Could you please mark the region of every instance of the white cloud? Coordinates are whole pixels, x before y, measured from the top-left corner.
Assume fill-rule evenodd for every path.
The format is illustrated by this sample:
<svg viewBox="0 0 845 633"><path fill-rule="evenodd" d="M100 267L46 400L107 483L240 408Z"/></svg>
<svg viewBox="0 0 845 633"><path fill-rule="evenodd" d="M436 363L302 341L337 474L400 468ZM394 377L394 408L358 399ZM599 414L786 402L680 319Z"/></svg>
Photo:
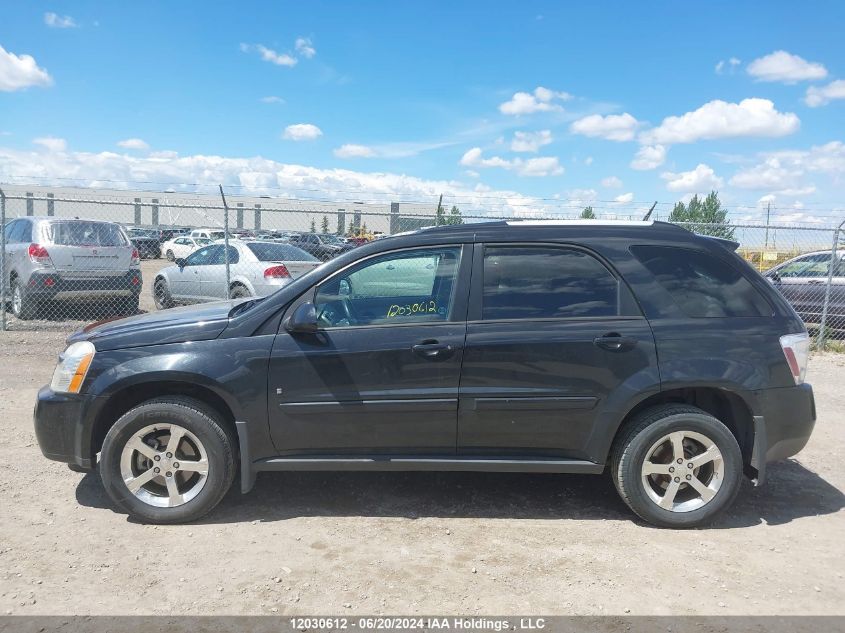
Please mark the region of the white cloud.
<svg viewBox="0 0 845 633"><path fill-rule="evenodd" d="M65 139L49 136L45 137L40 137L33 140L33 143L42 147L51 152L63 152L66 150L67 146Z"/></svg>
<svg viewBox="0 0 845 633"><path fill-rule="evenodd" d="M620 188L623 186L623 182L618 177L614 176L610 176L601 180L602 187L607 188Z"/></svg>
<svg viewBox="0 0 845 633"><path fill-rule="evenodd" d="M594 189L591 188L587 189L577 188L569 190L564 193L564 196L568 203L573 207L587 206L598 200L598 192Z"/></svg>
<svg viewBox="0 0 845 633"><path fill-rule="evenodd" d="M122 148L136 150L145 150L149 149L149 144L139 138L130 138L118 142L117 145Z"/></svg>
<svg viewBox="0 0 845 633"><path fill-rule="evenodd" d="M730 185L741 189L764 190L782 189L788 187L795 187L800 181L802 171L793 167L787 167L778 157L770 156L761 163L753 167L739 171L729 181Z"/></svg>
<svg viewBox="0 0 845 633"><path fill-rule="evenodd" d="M649 170L657 168L665 162L667 150L663 145L658 144L656 145L645 145L640 148L630 164L631 168L637 170Z"/></svg>
<svg viewBox="0 0 845 633"><path fill-rule="evenodd" d="M513 152L535 152L539 151L540 147L550 144L553 140L552 134L550 130L543 130L535 132L528 132L516 131L510 147Z"/></svg>
<svg viewBox="0 0 845 633"><path fill-rule="evenodd" d="M481 148L475 147L467 151L459 161L462 166L473 168L500 168L514 171L522 176L539 177L564 174L564 168L560 165L558 157L539 157L526 160L519 158L510 160L497 156L485 158Z"/></svg>
<svg viewBox="0 0 845 633"><path fill-rule="evenodd" d="M312 44L312 41L308 38L301 37L296 39L295 44L295 49L303 58L310 59L316 55L316 51Z"/></svg>
<svg viewBox="0 0 845 633"><path fill-rule="evenodd" d="M791 84L799 81L824 79L828 74L826 68L820 63L809 62L797 55L794 55L782 50L778 50L751 62L747 67L746 72L759 81L774 82L780 82Z"/></svg>
<svg viewBox="0 0 845 633"><path fill-rule="evenodd" d="M561 111L563 107L553 101L558 100L565 101L573 98L568 93L562 92L558 92L542 87L537 87L533 93L521 92L516 92L509 101L500 104L499 109L503 114L510 115L520 115L540 112Z"/></svg>
<svg viewBox="0 0 845 633"><path fill-rule="evenodd" d="M34 58L28 54L17 55L6 50L0 45L0 91L8 92L25 89L32 86L48 86L52 84L52 79L46 70L38 66Z"/></svg>
<svg viewBox="0 0 845 633"><path fill-rule="evenodd" d="M808 88L805 98L805 103L811 107L817 107L828 103L834 100L845 99L845 80L835 80L825 86L820 87L812 86Z"/></svg>
<svg viewBox="0 0 845 633"><path fill-rule="evenodd" d="M334 155L339 158L368 158L373 157L377 154L374 149L367 146L355 144L345 144L333 151Z"/></svg>
<svg viewBox="0 0 845 633"><path fill-rule="evenodd" d="M716 64L715 69L716 74L723 74L726 67L732 75L733 71L734 73L735 68L741 64L741 60L735 57L732 57L727 60L721 60Z"/></svg>
<svg viewBox="0 0 845 633"><path fill-rule="evenodd" d="M240 46L241 51L246 53L253 52L257 52L261 58L263 60L278 66L292 67L296 65L299 60L287 53L280 53L263 45L259 44L252 45L243 43Z"/></svg>
<svg viewBox="0 0 845 633"><path fill-rule="evenodd" d="M44 14L44 21L46 25L52 28L58 28L62 29L69 28L74 28L78 26L74 19L70 16L61 16L53 12L48 12Z"/></svg>
<svg viewBox="0 0 845 633"><path fill-rule="evenodd" d="M260 98L260 102L268 104L274 104L278 103L281 104L286 103L284 99L278 96L271 95Z"/></svg>
<svg viewBox="0 0 845 633"><path fill-rule="evenodd" d="M721 178L717 177L712 168L705 164L699 164L691 171L675 173L671 172L665 172L660 176L666 181L666 188L670 191L688 193L703 193L711 190L721 188L723 181Z"/></svg>
<svg viewBox="0 0 845 633"><path fill-rule="evenodd" d="M838 141L833 141L822 145L813 146L808 150L781 150L762 154L763 164L753 168L761 172L764 166L771 165L776 161L779 168L796 171L803 173L822 173L837 176L845 173L845 143Z"/></svg>
<svg viewBox="0 0 845 633"><path fill-rule="evenodd" d="M572 133L579 134L590 137L596 137L614 141L628 141L633 140L636 130L640 124L633 116L626 112L620 115L611 115L603 116L596 114L579 119L571 124L570 129Z"/></svg>
<svg viewBox="0 0 845 633"><path fill-rule="evenodd" d="M632 192L628 192L615 197L613 202L620 204L627 204L632 202L634 198L634 194Z"/></svg>
<svg viewBox="0 0 845 633"><path fill-rule="evenodd" d="M283 134L283 138L287 140L298 141L314 140L321 136L323 133L321 129L315 125L307 123L301 123L299 124L293 124L286 127Z"/></svg>
<svg viewBox="0 0 845 633"><path fill-rule="evenodd" d="M671 116L664 119L660 126L640 133L640 141L646 144L658 144L691 143L700 140L746 137L780 137L796 132L800 126L800 119L793 113L781 113L776 110L771 100L758 98L747 98L737 104L718 100L710 101L694 111L678 116Z"/></svg>

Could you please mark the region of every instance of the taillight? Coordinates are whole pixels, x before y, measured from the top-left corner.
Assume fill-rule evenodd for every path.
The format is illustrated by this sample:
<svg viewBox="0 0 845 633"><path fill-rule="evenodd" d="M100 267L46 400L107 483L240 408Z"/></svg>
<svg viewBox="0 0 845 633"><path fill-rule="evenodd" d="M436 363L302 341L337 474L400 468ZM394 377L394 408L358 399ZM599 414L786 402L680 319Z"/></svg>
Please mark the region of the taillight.
<svg viewBox="0 0 845 633"><path fill-rule="evenodd" d="M780 337L780 344L790 369L792 375L796 385L804 382L808 359L810 341L808 333L804 333L787 335Z"/></svg>
<svg viewBox="0 0 845 633"><path fill-rule="evenodd" d="M279 279L280 278L290 278L291 276L288 270L285 265L277 265L265 269L264 273L264 277L267 278Z"/></svg>
<svg viewBox="0 0 845 633"><path fill-rule="evenodd" d="M140 254L138 249L137 248L133 248L131 259L131 265L136 266L140 265Z"/></svg>
<svg viewBox="0 0 845 633"><path fill-rule="evenodd" d="M29 245L28 252L31 261L43 265L52 265L52 261L46 247L34 243Z"/></svg>

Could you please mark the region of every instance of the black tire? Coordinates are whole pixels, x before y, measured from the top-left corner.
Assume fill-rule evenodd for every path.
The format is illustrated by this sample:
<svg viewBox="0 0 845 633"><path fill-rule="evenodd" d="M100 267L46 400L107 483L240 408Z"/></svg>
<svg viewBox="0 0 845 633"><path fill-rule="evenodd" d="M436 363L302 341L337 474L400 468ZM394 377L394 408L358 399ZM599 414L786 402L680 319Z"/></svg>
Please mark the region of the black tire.
<svg viewBox="0 0 845 633"><path fill-rule="evenodd" d="M645 410L629 421L619 433L612 449L611 460L611 474L618 492L625 503L643 520L660 527L683 528L697 527L709 523L732 504L740 488L743 471L743 462L740 448L734 435L722 422L697 407L683 404L666 404ZM652 446L662 438L675 431L691 432L704 436L717 446L722 458L723 472L720 485L714 496L700 507L686 511L674 511L660 507L652 498L643 479L642 468ZM675 478L674 474L656 475L654 481L669 486L673 478L681 483L677 495L697 495L690 485L683 482L688 474L701 470L687 471L681 463L677 472L681 477ZM665 465L675 467L675 459Z"/></svg>
<svg viewBox="0 0 845 633"><path fill-rule="evenodd" d="M119 315L126 316L131 316L137 314L139 311L139 299L138 295L133 295L129 297L122 297L116 301L116 308Z"/></svg>
<svg viewBox="0 0 845 633"><path fill-rule="evenodd" d="M236 299L247 298L252 296L248 289L240 284L236 284L231 287L229 295L230 299Z"/></svg>
<svg viewBox="0 0 845 633"><path fill-rule="evenodd" d="M169 261L173 261L176 259L172 250L168 249L166 252L166 257Z"/></svg>
<svg viewBox="0 0 845 633"><path fill-rule="evenodd" d="M39 308L38 303L30 297L20 279L16 277L12 282L11 286L12 302L12 312L17 319L26 320L30 320L36 317ZM17 295L19 295L19 300L15 300Z"/></svg>
<svg viewBox="0 0 845 633"><path fill-rule="evenodd" d="M154 281L153 294L154 302L157 309L161 310L170 308L174 306L174 302L170 293L168 284L163 278L159 278Z"/></svg>
<svg viewBox="0 0 845 633"><path fill-rule="evenodd" d="M167 524L190 522L204 516L216 506L230 488L236 472L236 441L228 426L223 423L218 413L200 401L185 397L174 396L159 398L142 403L123 415L108 432L103 443L99 468L106 492L118 507L133 517L146 523ZM140 499L127 488L121 472L121 458L124 446L140 431L151 424L151 419L156 424L176 424L190 432L202 443L208 459L207 479L195 497L180 505L173 507L160 507L148 504Z"/></svg>

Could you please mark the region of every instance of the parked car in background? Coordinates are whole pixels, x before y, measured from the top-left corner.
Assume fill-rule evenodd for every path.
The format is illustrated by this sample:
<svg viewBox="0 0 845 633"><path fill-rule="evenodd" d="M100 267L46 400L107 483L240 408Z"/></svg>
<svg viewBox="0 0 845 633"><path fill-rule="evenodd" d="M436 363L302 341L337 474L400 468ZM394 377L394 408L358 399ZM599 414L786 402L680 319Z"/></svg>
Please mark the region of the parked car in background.
<svg viewBox="0 0 845 633"><path fill-rule="evenodd" d="M169 261L173 261L177 258L185 258L200 247L210 244L212 240L205 238L195 238L184 236L179 236L162 244L161 249L164 255Z"/></svg>
<svg viewBox="0 0 845 633"><path fill-rule="evenodd" d="M355 247L360 246L369 242L368 238L362 237L358 237L353 236L345 238L345 242Z"/></svg>
<svg viewBox="0 0 845 633"><path fill-rule="evenodd" d="M806 324L820 325L822 316L831 261L833 265L826 326L835 329L845 329L845 251L838 251L832 259L830 250L804 254L787 261L765 272L765 277L782 293Z"/></svg>
<svg viewBox="0 0 845 633"><path fill-rule="evenodd" d="M116 223L103 221L34 216L14 219L4 227L6 242L4 283L10 292L12 312L20 319L31 319L45 314L54 301L82 302L109 301L122 314L135 314L138 309L138 299L142 285L139 253L122 228Z"/></svg>
<svg viewBox="0 0 845 633"><path fill-rule="evenodd" d="M338 255L354 248L354 246L346 243L336 235L311 233L302 233L300 234L292 234L288 239L289 243L302 249L323 261L327 261Z"/></svg>
<svg viewBox="0 0 845 633"><path fill-rule="evenodd" d="M804 380L810 343L805 326L784 298L737 254L735 242L697 235L665 222L538 221L443 226L376 241L324 264L263 299L212 304L89 327L71 337L50 385L39 392L35 414L35 433L44 456L99 473L112 503L143 521L167 524L194 520L209 512L224 496L238 472L242 492L250 491L258 471L313 470L455 471L608 474L624 502L643 520L668 528L706 525L733 504L745 476L763 484L768 463L799 453L809 440L815 421L813 390ZM793 494L809 494L800 478L778 477L778 489L794 486ZM743 504L765 514L766 499L744 492Z"/></svg>
<svg viewBox="0 0 845 633"><path fill-rule="evenodd" d="M196 238L205 238L212 241L224 239L226 235L224 229L210 228L200 228L191 230L188 236ZM230 233L229 239L234 240L235 236Z"/></svg>
<svg viewBox="0 0 845 633"><path fill-rule="evenodd" d="M225 259L225 244L216 242L203 247L184 258L176 258L175 265L164 268L157 273L153 286L154 301L159 310L178 304L195 303L222 299L269 295L320 264L317 258L294 246L263 241L247 241L231 240L229 246L229 266L230 280L227 287Z"/></svg>
<svg viewBox="0 0 845 633"><path fill-rule="evenodd" d="M142 259L156 259L161 257L161 245L159 233L157 230L138 227L127 227L126 232L130 240L138 250Z"/></svg>
<svg viewBox="0 0 845 633"><path fill-rule="evenodd" d="M192 230L188 227L168 227L168 228L159 228L159 239L162 243L187 234Z"/></svg>

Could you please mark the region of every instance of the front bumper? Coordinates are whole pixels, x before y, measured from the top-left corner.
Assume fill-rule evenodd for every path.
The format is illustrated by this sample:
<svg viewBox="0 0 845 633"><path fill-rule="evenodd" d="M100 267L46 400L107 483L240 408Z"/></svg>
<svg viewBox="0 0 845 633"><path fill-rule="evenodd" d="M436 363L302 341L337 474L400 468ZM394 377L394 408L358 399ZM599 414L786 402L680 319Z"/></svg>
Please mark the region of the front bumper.
<svg viewBox="0 0 845 633"><path fill-rule="evenodd" d="M72 464L84 469L94 469L94 459L90 454L90 436L85 421L91 398L84 395L53 392L48 386L43 386L38 393L34 413L34 423L36 438L43 455L49 459Z"/></svg>
<svg viewBox="0 0 845 633"><path fill-rule="evenodd" d="M27 295L39 300L95 300L102 297L113 297L139 295L143 286L140 270L129 270L126 274L115 276L96 276L81 278L69 278L61 273L53 272L35 271L29 278L26 289Z"/></svg>

